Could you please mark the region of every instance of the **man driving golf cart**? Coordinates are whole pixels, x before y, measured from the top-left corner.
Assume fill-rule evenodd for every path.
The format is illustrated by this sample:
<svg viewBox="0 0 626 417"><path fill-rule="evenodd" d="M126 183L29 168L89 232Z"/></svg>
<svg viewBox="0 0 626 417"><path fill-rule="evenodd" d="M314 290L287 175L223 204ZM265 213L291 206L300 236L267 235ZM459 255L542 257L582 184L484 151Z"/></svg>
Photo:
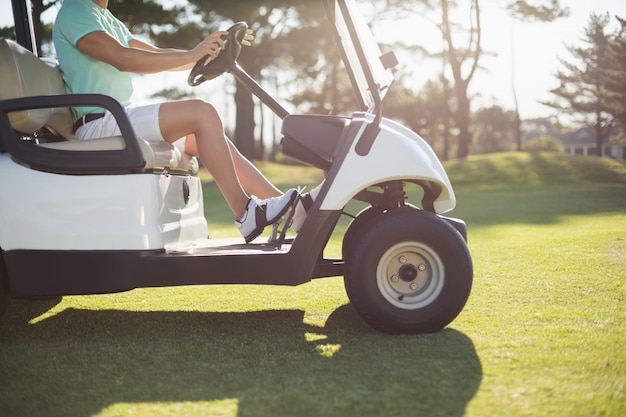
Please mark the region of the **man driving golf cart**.
<svg viewBox="0 0 626 417"><path fill-rule="evenodd" d="M161 49L138 39L108 10L108 0L65 0L56 18L53 31L53 38L60 66L68 92L72 94L103 94L114 98L124 106L135 132L147 142L164 141L176 144L180 150L190 155L197 156L211 173L234 215L237 227L247 243L258 237L265 227L278 221L298 198L297 190L291 189L283 194L241 154L226 136L219 114L211 104L199 99L190 99L135 107L130 103L133 92L131 73L152 73L166 71L188 70L204 56L206 63L216 58L224 47L225 31L213 32L190 50ZM82 140L119 135L120 131L113 115L97 107L74 107L74 132L77 139ZM244 43L248 43L253 37L247 34Z"/></svg>

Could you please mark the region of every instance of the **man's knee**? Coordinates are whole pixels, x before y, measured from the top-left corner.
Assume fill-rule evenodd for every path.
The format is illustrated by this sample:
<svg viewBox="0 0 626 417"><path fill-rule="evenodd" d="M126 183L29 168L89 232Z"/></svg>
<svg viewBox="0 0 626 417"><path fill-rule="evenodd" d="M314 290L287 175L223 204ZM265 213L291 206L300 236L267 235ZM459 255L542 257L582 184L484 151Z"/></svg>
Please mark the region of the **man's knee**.
<svg viewBox="0 0 626 417"><path fill-rule="evenodd" d="M201 99L190 99L190 103L192 108L192 111L198 115L200 115L204 118L219 118L216 108L210 103Z"/></svg>

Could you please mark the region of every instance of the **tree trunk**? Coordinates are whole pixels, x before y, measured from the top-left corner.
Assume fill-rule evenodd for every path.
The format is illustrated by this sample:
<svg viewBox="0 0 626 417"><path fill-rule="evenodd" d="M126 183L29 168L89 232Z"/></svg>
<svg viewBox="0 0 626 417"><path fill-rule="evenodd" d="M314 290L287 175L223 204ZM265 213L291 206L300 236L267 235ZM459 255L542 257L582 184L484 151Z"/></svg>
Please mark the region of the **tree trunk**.
<svg viewBox="0 0 626 417"><path fill-rule="evenodd" d="M235 95L236 111L236 123L234 137L234 143L242 154L249 159L254 159L255 155L255 142L254 131L255 127L254 116L254 104L251 93L238 83L237 84Z"/></svg>
<svg viewBox="0 0 626 417"><path fill-rule="evenodd" d="M471 4L473 16L470 30L471 34L466 52L459 51L455 47L452 36L452 26L449 20L449 9L448 0L442 0L442 32L447 48L447 57L454 79L455 84L454 86L458 105L456 118L457 126L459 130L457 154L457 158L466 158L469 154L471 139L470 122L471 124L470 105L470 100L467 94L468 85L472 78L478 66L478 62L481 51L481 35L480 12L479 4L478 0L472 0ZM470 68L466 77L463 77L462 71L463 63L467 61L470 63Z"/></svg>
<svg viewBox="0 0 626 417"><path fill-rule="evenodd" d="M445 162L449 159L450 153L451 120L451 106L449 82L445 76L445 68L446 64L445 55L444 55L442 72L440 76L443 88L443 104L442 108L443 120L443 130L442 134L443 144L442 158Z"/></svg>
<svg viewBox="0 0 626 417"><path fill-rule="evenodd" d="M603 127L602 126L602 118L600 112L596 112L596 122L594 127L596 139L596 152L597 156L604 157L604 152L603 145L605 136Z"/></svg>
<svg viewBox="0 0 626 417"><path fill-rule="evenodd" d="M469 150L471 141L470 122L471 124L470 105L470 101L467 96L467 92L463 86L464 83L457 83L456 85L458 106L457 113L457 126L459 130L457 154L457 158L463 159L469 155Z"/></svg>
<svg viewBox="0 0 626 417"><path fill-rule="evenodd" d="M260 104L258 106L260 120L259 137L256 143L256 151L253 159L261 160L265 160L265 131L266 119L262 103Z"/></svg>

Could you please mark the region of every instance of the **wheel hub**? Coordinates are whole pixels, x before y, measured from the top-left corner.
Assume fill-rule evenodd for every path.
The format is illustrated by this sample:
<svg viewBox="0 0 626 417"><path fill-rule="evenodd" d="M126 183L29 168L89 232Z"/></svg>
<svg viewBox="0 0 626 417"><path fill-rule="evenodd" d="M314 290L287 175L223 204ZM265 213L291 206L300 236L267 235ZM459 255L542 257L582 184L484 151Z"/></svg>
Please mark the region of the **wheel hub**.
<svg viewBox="0 0 626 417"><path fill-rule="evenodd" d="M386 270L389 283L393 289L403 296L412 295L421 291L427 284L429 280L428 271L425 261L420 255L414 252L404 251L390 258Z"/></svg>
<svg viewBox="0 0 626 417"><path fill-rule="evenodd" d="M418 242L402 242L387 250L380 260L378 268L378 284L382 294L388 301L397 306L407 309L420 308L428 304L437 297L443 287L444 275L444 269L442 261L433 249Z"/></svg>
<svg viewBox="0 0 626 417"><path fill-rule="evenodd" d="M416 267L415 266L411 264L412 265L403 265L400 269L399 274L402 281L409 282L413 281L417 276L418 275L418 271Z"/></svg>

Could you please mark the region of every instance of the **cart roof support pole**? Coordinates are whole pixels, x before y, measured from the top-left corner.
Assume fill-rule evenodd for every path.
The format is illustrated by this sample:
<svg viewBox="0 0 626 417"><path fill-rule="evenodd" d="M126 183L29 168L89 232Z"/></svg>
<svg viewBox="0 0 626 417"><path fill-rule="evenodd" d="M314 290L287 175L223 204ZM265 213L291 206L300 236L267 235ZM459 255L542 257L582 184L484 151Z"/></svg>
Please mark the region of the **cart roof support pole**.
<svg viewBox="0 0 626 417"><path fill-rule="evenodd" d="M12 4L15 27L16 37L18 44L36 54L36 43L32 21L31 6L31 0L12 0Z"/></svg>

